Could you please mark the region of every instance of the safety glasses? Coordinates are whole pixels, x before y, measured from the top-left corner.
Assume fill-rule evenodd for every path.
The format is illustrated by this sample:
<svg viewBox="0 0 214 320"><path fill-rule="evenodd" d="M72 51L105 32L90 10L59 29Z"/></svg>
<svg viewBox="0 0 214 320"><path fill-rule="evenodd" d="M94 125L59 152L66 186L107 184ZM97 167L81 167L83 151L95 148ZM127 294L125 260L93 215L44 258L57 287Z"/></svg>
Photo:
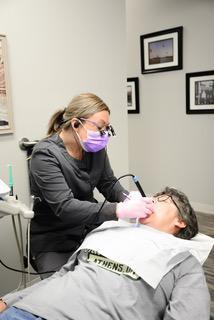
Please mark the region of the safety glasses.
<svg viewBox="0 0 214 320"><path fill-rule="evenodd" d="M101 127L95 122L85 118L80 118L78 119L89 123L90 123L95 126L100 133L101 136L107 134L109 135L107 136L115 136L116 134L113 128L110 124L104 127Z"/></svg>
<svg viewBox="0 0 214 320"><path fill-rule="evenodd" d="M179 207L176 202L171 195L165 194L161 194L163 195L160 195L154 198L159 202L167 202L168 199L172 200L171 201L176 207L180 215L180 217L184 219L183 215L180 208Z"/></svg>

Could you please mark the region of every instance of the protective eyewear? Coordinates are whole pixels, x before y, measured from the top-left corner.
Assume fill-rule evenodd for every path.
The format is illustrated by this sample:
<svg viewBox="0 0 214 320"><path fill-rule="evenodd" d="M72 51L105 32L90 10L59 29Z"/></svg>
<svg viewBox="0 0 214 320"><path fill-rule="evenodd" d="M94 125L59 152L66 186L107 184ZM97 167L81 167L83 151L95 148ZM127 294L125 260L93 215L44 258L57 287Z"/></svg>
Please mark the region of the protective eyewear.
<svg viewBox="0 0 214 320"><path fill-rule="evenodd" d="M95 126L100 133L101 136L106 134L107 132L108 136L115 136L116 134L112 126L113 125L108 124L110 125L105 126L105 128L101 127L95 122L85 118L79 118L79 120L85 121L89 123L90 123Z"/></svg>
<svg viewBox="0 0 214 320"><path fill-rule="evenodd" d="M181 217L183 218L183 215L179 207L176 202L171 195L166 194L160 195L154 198L159 202L166 202L169 198L176 207Z"/></svg>

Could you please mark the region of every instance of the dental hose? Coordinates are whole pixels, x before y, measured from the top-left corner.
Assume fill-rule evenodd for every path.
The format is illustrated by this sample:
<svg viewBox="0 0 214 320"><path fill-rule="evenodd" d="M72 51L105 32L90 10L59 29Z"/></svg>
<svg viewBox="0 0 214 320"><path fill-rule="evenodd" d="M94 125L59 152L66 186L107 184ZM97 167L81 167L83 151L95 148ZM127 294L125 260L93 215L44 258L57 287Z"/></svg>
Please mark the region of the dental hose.
<svg viewBox="0 0 214 320"><path fill-rule="evenodd" d="M116 183L121 179L127 177L132 177L132 178L142 197L146 197L146 196L142 188L138 179L135 175L131 174L126 174L119 177L119 178L114 181L111 187L110 196ZM56 271L57 270L51 271L47 271L39 273L40 272L31 272L17 269L7 266L0 258L0 264L4 266L6 268L12 271L18 272L21 273L31 275L38 275L42 274L55 273ZM107 201L107 199L105 199L102 204L98 212L98 215Z"/></svg>

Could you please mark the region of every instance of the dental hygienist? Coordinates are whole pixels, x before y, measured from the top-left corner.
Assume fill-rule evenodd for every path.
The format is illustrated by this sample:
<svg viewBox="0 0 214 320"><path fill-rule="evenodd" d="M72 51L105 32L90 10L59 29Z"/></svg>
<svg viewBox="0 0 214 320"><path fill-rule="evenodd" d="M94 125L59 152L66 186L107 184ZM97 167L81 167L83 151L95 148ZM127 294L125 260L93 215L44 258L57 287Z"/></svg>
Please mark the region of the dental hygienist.
<svg viewBox="0 0 214 320"><path fill-rule="evenodd" d="M50 120L47 137L36 144L33 151L30 164L31 193L35 196L34 209L35 214L31 224L31 263L38 272L56 271L62 266L79 246L88 232L105 221L119 218L144 217L152 213L153 207L151 198L134 197L133 199L124 201L124 192L128 193L117 180L111 168L107 154L105 149L110 136L115 134L109 121L110 111L107 105L97 96L91 93L83 93L73 98L66 108L55 113ZM103 206L94 199L93 192L95 188L109 201ZM45 278L51 274L43 274L40 278Z"/></svg>

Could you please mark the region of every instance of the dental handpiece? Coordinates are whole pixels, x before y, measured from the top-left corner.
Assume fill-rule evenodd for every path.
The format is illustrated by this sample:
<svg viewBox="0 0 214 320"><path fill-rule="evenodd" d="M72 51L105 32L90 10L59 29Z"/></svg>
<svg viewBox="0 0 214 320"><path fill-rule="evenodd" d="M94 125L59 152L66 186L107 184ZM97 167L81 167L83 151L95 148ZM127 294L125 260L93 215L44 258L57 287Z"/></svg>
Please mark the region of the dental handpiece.
<svg viewBox="0 0 214 320"><path fill-rule="evenodd" d="M135 183L138 189L138 190L142 196L142 197L146 197L146 196L143 190L137 177L135 176L133 176L133 180Z"/></svg>

